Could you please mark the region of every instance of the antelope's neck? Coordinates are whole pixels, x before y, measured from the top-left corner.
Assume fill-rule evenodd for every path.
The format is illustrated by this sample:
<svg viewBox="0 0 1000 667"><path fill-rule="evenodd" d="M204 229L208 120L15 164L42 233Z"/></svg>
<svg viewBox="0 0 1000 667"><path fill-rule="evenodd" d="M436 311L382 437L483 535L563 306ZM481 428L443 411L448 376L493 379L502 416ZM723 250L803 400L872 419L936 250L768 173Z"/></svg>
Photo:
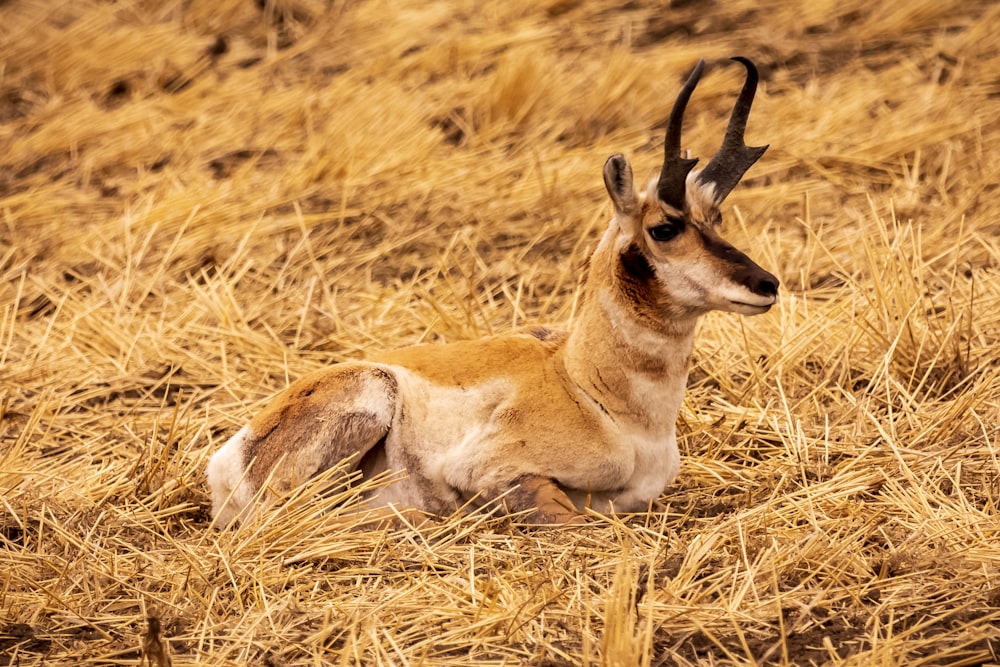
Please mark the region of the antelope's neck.
<svg viewBox="0 0 1000 667"><path fill-rule="evenodd" d="M628 305L608 291L586 294L582 309L570 332L564 351L564 361L569 378L579 389L595 401L614 421L629 422L650 431L672 433L685 389L696 319L663 323L661 327L651 328L629 310Z"/></svg>

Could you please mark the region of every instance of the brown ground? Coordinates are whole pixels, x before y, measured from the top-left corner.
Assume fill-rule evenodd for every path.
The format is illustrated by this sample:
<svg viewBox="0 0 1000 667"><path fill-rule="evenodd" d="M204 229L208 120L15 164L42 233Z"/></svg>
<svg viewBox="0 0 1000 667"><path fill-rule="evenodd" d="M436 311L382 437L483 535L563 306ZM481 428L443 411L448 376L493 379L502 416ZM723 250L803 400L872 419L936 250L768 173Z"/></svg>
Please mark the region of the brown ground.
<svg viewBox="0 0 1000 667"><path fill-rule="evenodd" d="M1000 662L1000 191L1000 5L985 0L639 1L182 1L6 0L0 14L0 664L138 664L140 645L169 645L175 665L797 664L966 665ZM465 339L529 323L568 321L583 259L610 213L599 170L609 153L626 152L641 175L657 169L663 123L683 76L702 55L710 67L689 108L684 143L704 158L715 150L741 74L723 58L737 53L755 58L764 76L747 140L772 147L726 204L727 236L784 281L780 305L760 318L713 315L702 326L682 421L683 472L660 513L602 520L571 530L538 530L484 517L454 518L430 530L347 532L330 524L332 499L299 498L257 530L215 532L207 528L206 457L289 379L335 361L420 341Z"/></svg>

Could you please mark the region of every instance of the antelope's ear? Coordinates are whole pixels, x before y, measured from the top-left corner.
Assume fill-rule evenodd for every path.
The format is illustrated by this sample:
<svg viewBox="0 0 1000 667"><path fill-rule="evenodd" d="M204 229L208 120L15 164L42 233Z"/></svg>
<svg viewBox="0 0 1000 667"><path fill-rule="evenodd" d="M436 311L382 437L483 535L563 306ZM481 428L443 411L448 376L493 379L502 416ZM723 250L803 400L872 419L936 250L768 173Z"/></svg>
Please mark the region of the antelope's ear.
<svg viewBox="0 0 1000 667"><path fill-rule="evenodd" d="M631 167L627 159L622 154L615 154L608 158L603 169L604 181L609 195L614 205L616 213L627 216L633 214L637 208L637 199L633 183L633 177Z"/></svg>

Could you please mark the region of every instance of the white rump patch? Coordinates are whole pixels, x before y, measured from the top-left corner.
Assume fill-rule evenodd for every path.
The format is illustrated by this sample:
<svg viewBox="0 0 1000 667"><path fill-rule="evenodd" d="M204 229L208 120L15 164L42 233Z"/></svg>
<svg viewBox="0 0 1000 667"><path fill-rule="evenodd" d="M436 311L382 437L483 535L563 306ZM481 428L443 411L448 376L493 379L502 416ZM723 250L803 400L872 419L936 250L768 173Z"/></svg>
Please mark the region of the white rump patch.
<svg viewBox="0 0 1000 667"><path fill-rule="evenodd" d="M223 528L242 516L253 500L253 492L246 478L246 471L244 467L244 443L251 430L248 424L230 438L210 459L206 469L207 476L212 498L213 527Z"/></svg>

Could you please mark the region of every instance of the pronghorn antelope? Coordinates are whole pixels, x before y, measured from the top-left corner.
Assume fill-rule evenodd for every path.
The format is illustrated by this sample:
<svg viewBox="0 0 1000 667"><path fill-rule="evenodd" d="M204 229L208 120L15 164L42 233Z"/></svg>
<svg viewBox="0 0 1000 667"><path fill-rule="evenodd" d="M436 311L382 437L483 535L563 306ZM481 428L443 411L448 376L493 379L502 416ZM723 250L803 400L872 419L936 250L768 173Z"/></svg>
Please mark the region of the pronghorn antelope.
<svg viewBox="0 0 1000 667"><path fill-rule="evenodd" d="M684 392L697 318L712 309L750 315L766 312L776 301L779 281L719 235L721 203L767 147L747 147L743 137L759 75L749 59L734 57L748 70L720 149L702 171L692 171L697 160L682 157L680 144L683 113L705 65L700 60L677 97L667 124L663 169L644 191L635 191L630 163L619 153L606 160L602 174L615 211L589 262L579 311L567 331L540 328L473 341L411 347L379 355L367 362L344 362L304 377L290 385L211 457L207 470L217 527L251 516L259 500L275 497L346 459L367 478L385 471L405 471L406 475L370 494L366 506L391 512L402 506L437 514L495 503L536 523L576 523L587 506L599 512L644 510L672 483L680 467L674 427Z"/></svg>

